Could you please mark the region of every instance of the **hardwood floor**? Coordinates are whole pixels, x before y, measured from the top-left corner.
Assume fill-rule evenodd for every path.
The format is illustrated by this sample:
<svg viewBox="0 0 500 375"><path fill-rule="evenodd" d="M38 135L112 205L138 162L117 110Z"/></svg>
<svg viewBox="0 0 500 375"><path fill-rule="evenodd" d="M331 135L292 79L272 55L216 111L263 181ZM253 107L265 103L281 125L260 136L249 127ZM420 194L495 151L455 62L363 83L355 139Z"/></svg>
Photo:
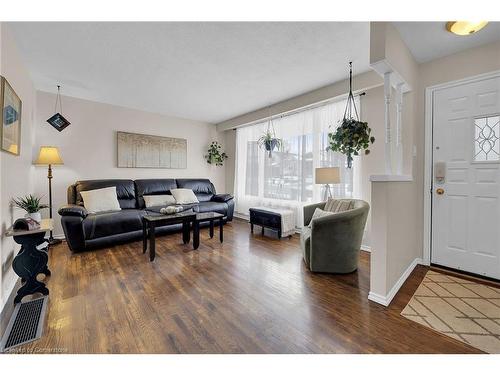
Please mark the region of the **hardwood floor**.
<svg viewBox="0 0 500 375"><path fill-rule="evenodd" d="M72 254L64 243L52 249L49 262L52 275L47 282L51 293L44 337L19 349L29 352L62 353L475 353L480 351L399 316L428 269L418 266L398 294L389 309L367 300L369 288L369 253L361 252L360 267L357 272L347 275L311 274L302 261L298 238L277 240L250 233L247 222L235 221L224 227L225 243L220 245L217 236L208 238L208 229L202 230L199 250L192 250L191 245L182 245L181 233L157 238L155 262L149 263L148 253L143 255L141 241L96 251Z"/></svg>

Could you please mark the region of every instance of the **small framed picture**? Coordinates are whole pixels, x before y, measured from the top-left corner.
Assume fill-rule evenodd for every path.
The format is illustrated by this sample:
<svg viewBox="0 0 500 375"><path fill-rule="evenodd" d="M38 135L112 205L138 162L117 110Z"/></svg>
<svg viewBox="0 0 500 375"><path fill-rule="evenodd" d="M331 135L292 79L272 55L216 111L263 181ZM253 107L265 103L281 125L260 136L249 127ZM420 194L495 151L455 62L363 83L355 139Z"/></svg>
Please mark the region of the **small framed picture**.
<svg viewBox="0 0 500 375"><path fill-rule="evenodd" d="M50 117L47 121L47 122L59 131L61 131L71 124L70 123L66 118L64 118L62 114L58 113L57 113Z"/></svg>
<svg viewBox="0 0 500 375"><path fill-rule="evenodd" d="M1 150L16 155L20 155L21 125L21 121L22 103L20 99L6 79L4 77L0 77L0 98L2 121L2 125L0 129L1 146Z"/></svg>

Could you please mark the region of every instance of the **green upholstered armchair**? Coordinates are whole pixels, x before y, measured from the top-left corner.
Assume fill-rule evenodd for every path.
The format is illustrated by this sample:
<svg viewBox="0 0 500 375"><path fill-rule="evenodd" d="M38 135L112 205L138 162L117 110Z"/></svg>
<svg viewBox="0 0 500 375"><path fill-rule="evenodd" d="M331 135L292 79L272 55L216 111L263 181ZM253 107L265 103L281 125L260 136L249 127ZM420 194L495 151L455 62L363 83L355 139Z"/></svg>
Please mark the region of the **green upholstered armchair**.
<svg viewBox="0 0 500 375"><path fill-rule="evenodd" d="M303 210L304 216L304 227L302 231L300 239L304 260L311 271L315 272L338 273L349 273L355 271L358 265L359 252L361 245L364 230L369 210L369 204L362 200L352 199L352 208L348 210L317 218L311 219L316 208L324 209L326 202L304 206ZM311 227L308 226L312 219Z"/></svg>

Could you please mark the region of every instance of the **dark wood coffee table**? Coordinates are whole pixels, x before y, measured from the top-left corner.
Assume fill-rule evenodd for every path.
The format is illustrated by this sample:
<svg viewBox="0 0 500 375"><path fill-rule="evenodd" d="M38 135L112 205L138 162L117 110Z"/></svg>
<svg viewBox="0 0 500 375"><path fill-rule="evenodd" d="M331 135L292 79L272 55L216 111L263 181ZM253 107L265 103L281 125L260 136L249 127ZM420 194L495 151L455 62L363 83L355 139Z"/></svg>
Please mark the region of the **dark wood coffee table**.
<svg viewBox="0 0 500 375"><path fill-rule="evenodd" d="M183 212L169 215L157 214L159 215L146 215L142 217L143 231L143 254L146 252L148 239L149 238L150 261L155 260L155 228L161 226L176 224L182 224L183 242L186 245L190 240L190 229L191 223L195 224L197 215L194 211L187 212ZM193 246L196 250L199 245L199 228L198 231L198 238L195 244L195 239L193 239ZM196 225L192 226L196 228Z"/></svg>
<svg viewBox="0 0 500 375"><path fill-rule="evenodd" d="M210 238L213 238L214 234L214 222L218 220L219 232L219 237L221 244L223 241L223 219L224 215L216 212L207 212L205 213L200 213L196 214L196 218L193 224L193 248L196 249L199 247L199 231L200 223L205 222L209 222L209 230Z"/></svg>

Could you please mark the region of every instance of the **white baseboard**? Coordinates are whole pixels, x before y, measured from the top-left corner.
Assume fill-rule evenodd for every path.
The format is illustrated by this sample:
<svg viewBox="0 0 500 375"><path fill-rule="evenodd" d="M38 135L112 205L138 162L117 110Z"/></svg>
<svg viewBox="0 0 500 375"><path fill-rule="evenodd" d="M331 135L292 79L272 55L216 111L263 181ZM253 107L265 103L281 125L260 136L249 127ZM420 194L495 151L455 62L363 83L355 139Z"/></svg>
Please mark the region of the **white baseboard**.
<svg viewBox="0 0 500 375"><path fill-rule="evenodd" d="M376 293L370 291L368 297L368 299L384 306L388 306L389 302L388 304L386 297Z"/></svg>
<svg viewBox="0 0 500 375"><path fill-rule="evenodd" d="M396 294L417 265L423 264L422 258L415 258L403 273L391 289L386 296L381 295L370 291L368 297L368 299L372 301L380 304L384 306L389 306L389 305Z"/></svg>

